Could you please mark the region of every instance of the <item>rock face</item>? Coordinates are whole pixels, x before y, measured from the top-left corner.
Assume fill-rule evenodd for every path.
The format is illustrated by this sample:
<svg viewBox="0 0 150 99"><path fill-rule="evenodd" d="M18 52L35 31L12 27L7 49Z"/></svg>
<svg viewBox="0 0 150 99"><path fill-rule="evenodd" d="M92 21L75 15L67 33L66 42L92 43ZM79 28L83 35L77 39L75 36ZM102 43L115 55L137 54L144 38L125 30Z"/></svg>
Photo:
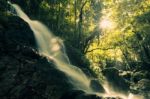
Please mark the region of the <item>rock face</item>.
<svg viewBox="0 0 150 99"><path fill-rule="evenodd" d="M148 79L141 79L141 80L137 82L137 83L132 85L131 87L132 93L144 96L144 99L150 99L150 80Z"/></svg>
<svg viewBox="0 0 150 99"><path fill-rule="evenodd" d="M114 68L110 67L112 68L107 68L102 71L103 75L105 76L107 80L109 85L113 86L112 89L113 87L114 91L125 94L128 94L129 88L129 84L120 76L119 75L119 71L115 68Z"/></svg>
<svg viewBox="0 0 150 99"><path fill-rule="evenodd" d="M71 91L70 91L64 94L60 99L102 99L102 97L100 97L94 94L87 94L84 92L80 90L73 90Z"/></svg>
<svg viewBox="0 0 150 99"><path fill-rule="evenodd" d="M91 80L90 85L90 87L96 92L101 93L105 93L105 91L103 87L99 82L98 80L95 79Z"/></svg>
<svg viewBox="0 0 150 99"><path fill-rule="evenodd" d="M123 98L115 97L104 97L98 96L94 94L90 94L83 92L85 91L77 90L72 90L70 91L69 91L63 94L63 96L59 99L121 99Z"/></svg>
<svg viewBox="0 0 150 99"><path fill-rule="evenodd" d="M71 89L73 87L67 82L68 80L64 73L61 72L57 70L52 62L48 62L48 60L44 57L39 55L35 49L32 48L36 48L36 43L35 43L33 34L28 25L24 21L17 17L9 16L10 17L5 17L0 19L0 99L59 99L62 94L66 91Z"/></svg>
<svg viewBox="0 0 150 99"><path fill-rule="evenodd" d="M132 80L135 84L136 83L139 81L143 79L150 79L150 75L148 71L137 71L139 72L134 72L132 76Z"/></svg>
<svg viewBox="0 0 150 99"><path fill-rule="evenodd" d="M1 15L0 22L0 99L116 99L118 98L109 97L103 98L94 94L88 94L82 91L69 91L73 89L73 86L67 81L69 81L64 73L56 69L54 64L52 60L48 60L46 57L42 56L37 52L36 47L36 43L34 39L33 33L29 27L27 23L26 23L21 19L15 16L6 16L2 17ZM99 85L97 81L93 80L91 82L91 87L95 90L99 92L104 92L104 90L101 85Z"/></svg>

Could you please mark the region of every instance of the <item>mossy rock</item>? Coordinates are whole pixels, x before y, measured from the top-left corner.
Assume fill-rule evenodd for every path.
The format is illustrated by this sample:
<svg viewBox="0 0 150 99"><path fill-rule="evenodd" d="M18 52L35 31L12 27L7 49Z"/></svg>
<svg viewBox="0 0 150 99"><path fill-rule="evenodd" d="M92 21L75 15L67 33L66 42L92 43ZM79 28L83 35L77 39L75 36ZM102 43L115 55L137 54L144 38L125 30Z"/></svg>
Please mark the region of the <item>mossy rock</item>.
<svg viewBox="0 0 150 99"><path fill-rule="evenodd" d="M56 69L55 66L51 60L49 60L45 57L39 54L36 49L36 44L34 38L33 33L28 24L18 17L16 16L8 16L2 19L5 19L1 21L0 22L0 29L1 27L0 34L0 88L0 99L59 99L65 91L71 90L73 87L68 81L68 79L66 75L62 72Z"/></svg>

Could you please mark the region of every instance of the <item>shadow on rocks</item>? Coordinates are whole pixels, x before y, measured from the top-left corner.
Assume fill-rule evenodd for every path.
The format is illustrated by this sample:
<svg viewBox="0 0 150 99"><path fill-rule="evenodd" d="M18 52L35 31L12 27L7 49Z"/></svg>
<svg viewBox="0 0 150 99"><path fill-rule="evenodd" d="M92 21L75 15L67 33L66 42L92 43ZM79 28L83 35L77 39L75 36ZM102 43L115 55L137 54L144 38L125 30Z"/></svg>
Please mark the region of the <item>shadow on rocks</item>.
<svg viewBox="0 0 150 99"><path fill-rule="evenodd" d="M63 94L61 98L59 99L102 99L102 98L94 94L88 94L81 90L73 90L69 91Z"/></svg>

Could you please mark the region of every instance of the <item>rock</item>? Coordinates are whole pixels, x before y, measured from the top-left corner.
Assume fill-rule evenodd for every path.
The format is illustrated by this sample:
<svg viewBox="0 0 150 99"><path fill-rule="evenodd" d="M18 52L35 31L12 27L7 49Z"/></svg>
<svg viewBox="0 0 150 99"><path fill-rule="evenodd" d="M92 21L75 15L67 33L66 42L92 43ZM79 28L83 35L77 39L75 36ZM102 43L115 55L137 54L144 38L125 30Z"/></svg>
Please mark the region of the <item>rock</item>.
<svg viewBox="0 0 150 99"><path fill-rule="evenodd" d="M149 75L149 73L145 71L139 71L134 73L133 73L132 77L132 81L135 83L136 83L142 79L148 79L149 77L148 73Z"/></svg>
<svg viewBox="0 0 150 99"><path fill-rule="evenodd" d="M95 92L104 93L105 93L105 91L103 87L99 82L98 80L93 79L92 81L91 79L90 86Z"/></svg>
<svg viewBox="0 0 150 99"><path fill-rule="evenodd" d="M141 80L137 82L137 84L132 85L131 89L132 93L139 95L144 96L144 99L150 99L150 80L148 79L141 79Z"/></svg>
<svg viewBox="0 0 150 99"><path fill-rule="evenodd" d="M79 97L78 96L85 93L84 91L80 90L70 90L72 91L65 92L60 99L78 99L75 97Z"/></svg>
<svg viewBox="0 0 150 99"><path fill-rule="evenodd" d="M143 80L138 81L137 85L138 89L145 91L150 91L150 80L146 79L141 79Z"/></svg>
<svg viewBox="0 0 150 99"><path fill-rule="evenodd" d="M105 97L103 98L101 99L122 99L124 98L116 97Z"/></svg>
<svg viewBox="0 0 150 99"><path fill-rule="evenodd" d="M130 81L133 73L132 71L121 71L123 72L119 73L119 77L120 76L129 81Z"/></svg>
<svg viewBox="0 0 150 99"><path fill-rule="evenodd" d="M0 17L0 24L1 28L0 33L0 99L58 99L62 96L63 92L70 90L73 86L68 82L68 79L65 74L55 68L55 66L52 61L47 59L46 57L39 55L35 49L34 49L36 46L34 38L33 33L27 23L25 22L21 19L17 17L13 16L7 16L3 21Z"/></svg>
<svg viewBox="0 0 150 99"><path fill-rule="evenodd" d="M103 99L103 98L94 94L81 94L74 99Z"/></svg>
<svg viewBox="0 0 150 99"><path fill-rule="evenodd" d="M69 91L64 94L63 95L60 99L102 99L102 97L100 97L94 94L88 94L81 90L72 90L70 91Z"/></svg>
<svg viewBox="0 0 150 99"><path fill-rule="evenodd" d="M128 94L129 88L129 83L128 83L120 76L119 75L119 71L115 68L111 67L113 68L107 68L102 71L103 75L105 76L107 80L109 85L110 85L111 88L110 89L112 88L114 91L125 94Z"/></svg>
<svg viewBox="0 0 150 99"><path fill-rule="evenodd" d="M33 54L35 53L39 53L34 49L31 47L25 46L21 49L20 47L20 50L24 56L29 56L33 59L39 58L39 55L37 54Z"/></svg>
<svg viewBox="0 0 150 99"><path fill-rule="evenodd" d="M9 51L14 49L16 46L17 45L23 45L35 47L36 45L35 39L32 31L26 22L24 22L21 18L14 16L3 16L6 18L0 18L0 24L2 28L0 34L1 32L0 37L1 35L1 41L3 41L4 46L2 46L9 49L5 49Z"/></svg>
<svg viewBox="0 0 150 99"><path fill-rule="evenodd" d="M119 97L105 97L99 96L95 94L93 94L87 93L81 90L71 90L63 94L61 98L59 99L123 99Z"/></svg>
<svg viewBox="0 0 150 99"><path fill-rule="evenodd" d="M84 73L89 77L90 77L94 76L90 74L92 73L88 70L90 69L85 68L81 68Z"/></svg>
<svg viewBox="0 0 150 99"><path fill-rule="evenodd" d="M58 99L64 91L69 90L71 87L70 83L69 83L67 78L64 73L61 72L54 68L55 66L47 61L47 59L39 56L39 58L32 59L32 57L28 56L24 56L23 54L15 53L14 52L15 57L11 55L12 56L2 56L4 57L0 59L1 68L2 72L0 74L0 81L1 79L0 86L0 98L3 99L4 97L18 99L16 98L23 99L30 99L38 97L38 98L43 99L49 99L47 98L54 99ZM32 52L35 54L37 53Z"/></svg>
<svg viewBox="0 0 150 99"><path fill-rule="evenodd" d="M66 42L65 43L66 47L66 51L69 58L72 64L81 68L83 68L83 73L84 71L84 70L86 67L87 69L90 64L86 57L82 54L80 50L76 49L76 46L75 48L76 45L70 45L70 43ZM89 69L88 72L90 72L92 75L92 73ZM86 71L85 72L86 74Z"/></svg>

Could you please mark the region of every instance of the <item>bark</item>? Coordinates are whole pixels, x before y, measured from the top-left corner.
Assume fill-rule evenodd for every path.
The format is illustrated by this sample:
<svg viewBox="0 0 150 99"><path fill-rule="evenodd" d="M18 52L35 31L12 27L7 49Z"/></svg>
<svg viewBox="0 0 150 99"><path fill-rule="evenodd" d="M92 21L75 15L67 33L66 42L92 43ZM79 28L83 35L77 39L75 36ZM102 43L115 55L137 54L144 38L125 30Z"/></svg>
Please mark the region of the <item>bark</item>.
<svg viewBox="0 0 150 99"><path fill-rule="evenodd" d="M82 41L82 30L83 16L83 10L85 6L88 1L86 0L81 7L79 16L78 29L78 41L81 41L81 42L78 43L78 47L79 47L83 47L79 45L83 45L81 43ZM83 48L81 48L81 49L82 49Z"/></svg>

